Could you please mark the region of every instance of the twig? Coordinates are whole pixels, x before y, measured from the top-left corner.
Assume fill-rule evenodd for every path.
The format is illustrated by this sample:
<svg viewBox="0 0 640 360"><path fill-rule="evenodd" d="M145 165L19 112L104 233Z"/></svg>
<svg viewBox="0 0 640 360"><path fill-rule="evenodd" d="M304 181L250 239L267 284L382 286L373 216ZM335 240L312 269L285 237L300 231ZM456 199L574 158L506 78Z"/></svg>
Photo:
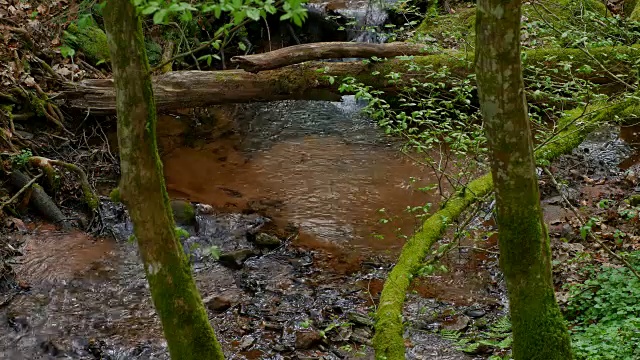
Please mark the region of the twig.
<svg viewBox="0 0 640 360"><path fill-rule="evenodd" d="M195 51L192 51L187 38L183 30L180 26L180 25L172 21L171 25L173 25L178 28L179 31L182 36L186 46L189 50L189 52L191 56L195 62L195 64L198 70L201 70L198 60L195 55Z"/></svg>
<svg viewBox="0 0 640 360"><path fill-rule="evenodd" d="M43 174L43 172L42 172L36 176L32 179L24 186L12 197L8 200L0 205L0 210L1 212L4 208L4 207L14 202L18 197L35 183Z"/></svg>
<svg viewBox="0 0 640 360"><path fill-rule="evenodd" d="M628 261L619 255L614 252L592 232L588 232L588 235L597 243L608 253L623 264L640 280L640 275ZM570 202L561 190L560 186L551 172L547 167L543 167L544 172L549 176L553 184L556 188L560 194L563 200L575 216L579 223L581 227L584 226L585 222L581 215L579 214L577 210Z"/></svg>

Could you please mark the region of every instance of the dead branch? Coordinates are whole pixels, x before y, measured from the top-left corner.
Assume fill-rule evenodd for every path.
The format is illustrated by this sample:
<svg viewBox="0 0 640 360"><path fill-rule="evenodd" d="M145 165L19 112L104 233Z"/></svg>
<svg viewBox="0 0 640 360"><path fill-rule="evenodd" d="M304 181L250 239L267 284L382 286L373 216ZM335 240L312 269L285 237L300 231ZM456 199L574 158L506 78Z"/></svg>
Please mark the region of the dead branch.
<svg viewBox="0 0 640 360"><path fill-rule="evenodd" d="M3 210L5 206L7 206L17 200L17 198L34 184L43 174L44 173L40 173L32 179L27 183L17 192L8 200L0 204L0 211L2 211Z"/></svg>
<svg viewBox="0 0 640 360"><path fill-rule="evenodd" d="M322 42L291 46L260 54L237 56L232 57L231 61L247 71L255 73L266 70L270 70L304 62L327 59L354 58L369 58L373 57L384 58L390 58L403 55L427 55L428 53L423 44L414 44L402 42L397 42L381 44L342 42Z"/></svg>

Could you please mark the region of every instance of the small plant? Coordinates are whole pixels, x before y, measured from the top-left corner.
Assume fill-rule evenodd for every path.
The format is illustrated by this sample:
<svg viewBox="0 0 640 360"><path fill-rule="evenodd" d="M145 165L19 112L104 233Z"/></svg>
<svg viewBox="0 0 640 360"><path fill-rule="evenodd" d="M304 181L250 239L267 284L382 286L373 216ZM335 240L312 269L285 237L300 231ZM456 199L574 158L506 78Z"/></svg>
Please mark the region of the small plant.
<svg viewBox="0 0 640 360"><path fill-rule="evenodd" d="M598 268L592 266L586 269L589 278L582 284L569 285L569 292L570 296L566 311L566 317L569 322L572 338L572 342L577 359L592 360L614 359L629 360L640 358L640 348L636 345L640 343L640 281L631 272L628 268L616 268L609 266L602 266ZM637 251L626 256L630 263L636 267L640 266L640 252Z"/></svg>
<svg viewBox="0 0 640 360"><path fill-rule="evenodd" d="M23 149L20 153L12 156L11 158L11 162L13 166L17 168L21 168L25 166L30 158L32 157L32 152L28 149Z"/></svg>
<svg viewBox="0 0 640 360"><path fill-rule="evenodd" d="M513 341L511 331L511 325L509 317L505 316L500 318L496 321L485 331L480 332L476 338L469 338L463 337L461 332L455 331L440 330L442 337L453 342L460 351L471 353L476 352L481 345L488 347L495 352L499 352L503 354L508 352ZM492 359L510 358L505 355L493 355Z"/></svg>
<svg viewBox="0 0 640 360"><path fill-rule="evenodd" d="M206 253L212 258L218 261L221 255L221 251L219 247L214 245L213 245L209 247L208 246Z"/></svg>
<svg viewBox="0 0 640 360"><path fill-rule="evenodd" d="M310 328L313 322L311 319L307 319L297 324L302 328L306 329Z"/></svg>

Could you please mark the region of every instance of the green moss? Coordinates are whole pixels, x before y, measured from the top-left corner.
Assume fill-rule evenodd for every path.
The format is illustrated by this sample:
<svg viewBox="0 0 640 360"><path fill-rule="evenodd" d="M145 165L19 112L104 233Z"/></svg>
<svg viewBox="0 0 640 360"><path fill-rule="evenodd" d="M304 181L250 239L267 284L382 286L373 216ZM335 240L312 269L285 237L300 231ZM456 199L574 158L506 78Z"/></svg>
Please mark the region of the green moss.
<svg viewBox="0 0 640 360"><path fill-rule="evenodd" d="M112 202L117 203L121 203L122 201L119 188L115 187L110 193L109 196Z"/></svg>
<svg viewBox="0 0 640 360"><path fill-rule="evenodd" d="M441 40L449 35L462 35L470 44L474 44L475 32L475 8L459 8L455 14L425 18L416 30L416 34L415 39L419 41L423 40L428 36Z"/></svg>
<svg viewBox="0 0 640 360"><path fill-rule="evenodd" d="M639 206L640 206L640 194L634 194L627 199L630 205L634 207Z"/></svg>
<svg viewBox="0 0 640 360"><path fill-rule="evenodd" d="M162 47L157 43L149 40L145 42L145 48L147 53L149 64L153 66L159 64L162 59L162 51L163 53Z"/></svg>
<svg viewBox="0 0 640 360"><path fill-rule="evenodd" d="M182 200L173 200L169 202L173 213L173 217L176 223L186 225L190 225L194 224L196 220L195 215L195 210L192 204L186 201Z"/></svg>
<svg viewBox="0 0 640 360"><path fill-rule="evenodd" d="M625 0L624 5L624 16L630 18L632 19L630 20L636 20L632 16L638 2L637 0ZM640 9L637 10L640 11Z"/></svg>
<svg viewBox="0 0 640 360"><path fill-rule="evenodd" d="M422 41L428 36L441 40L450 36L461 37L469 44L475 44L475 31L476 7L468 8L457 8L455 13L451 14L425 18L416 30L415 40ZM529 2L523 3L522 10L524 19L523 24L539 21L544 17L544 20L557 27L561 22L573 22L577 15L584 10L589 10L604 15L608 12L606 8L599 0L583 0L579 1L565 0L543 0L537 2L541 4L535 7ZM549 9L550 15L544 8Z"/></svg>
<svg viewBox="0 0 640 360"><path fill-rule="evenodd" d="M388 276L385 282L376 314L375 333L373 341L377 359L396 360L405 359L405 350L403 336L402 310L406 292L414 275L420 267L431 246L440 238L451 221L455 220L470 204L492 191L493 187L492 177L488 174L473 181L465 188L447 202L445 206L427 219L420 230L407 241L396 264Z"/></svg>
<svg viewBox="0 0 640 360"><path fill-rule="evenodd" d="M80 29L75 23L71 23L64 32L63 39L65 44L72 47L77 50L81 51L92 64L96 64L101 61L110 61L106 34L103 30L96 26L87 26Z"/></svg>

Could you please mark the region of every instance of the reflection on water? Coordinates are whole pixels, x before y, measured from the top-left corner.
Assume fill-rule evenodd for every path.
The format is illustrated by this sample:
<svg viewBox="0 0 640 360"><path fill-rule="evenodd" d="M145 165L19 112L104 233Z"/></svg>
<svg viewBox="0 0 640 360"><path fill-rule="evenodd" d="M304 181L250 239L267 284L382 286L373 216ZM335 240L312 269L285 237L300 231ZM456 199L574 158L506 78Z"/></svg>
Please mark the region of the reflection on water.
<svg viewBox="0 0 640 360"><path fill-rule="evenodd" d="M260 105L242 114L233 114L233 119L224 120L222 115L218 114L210 127L203 126L204 130L197 137L207 141L195 141L192 147L176 142L176 134L186 131L186 121L168 116L161 118L159 127L160 141L164 149L163 160L167 186L172 196L207 203L233 211L251 209L264 211L267 215L299 226L302 232L313 236L319 240L345 245L358 245L376 249L387 249L403 243L395 236L396 230L405 235L411 233L418 224L415 216L406 212L407 206L416 206L435 201L433 194L426 195L415 188L435 182L428 172L399 153L397 146L384 137L371 121L359 115L357 103L352 102L340 103L291 101ZM380 218L394 218L389 223L381 224ZM241 124L235 130L229 121ZM371 234L382 234L385 238L375 237Z"/></svg>

